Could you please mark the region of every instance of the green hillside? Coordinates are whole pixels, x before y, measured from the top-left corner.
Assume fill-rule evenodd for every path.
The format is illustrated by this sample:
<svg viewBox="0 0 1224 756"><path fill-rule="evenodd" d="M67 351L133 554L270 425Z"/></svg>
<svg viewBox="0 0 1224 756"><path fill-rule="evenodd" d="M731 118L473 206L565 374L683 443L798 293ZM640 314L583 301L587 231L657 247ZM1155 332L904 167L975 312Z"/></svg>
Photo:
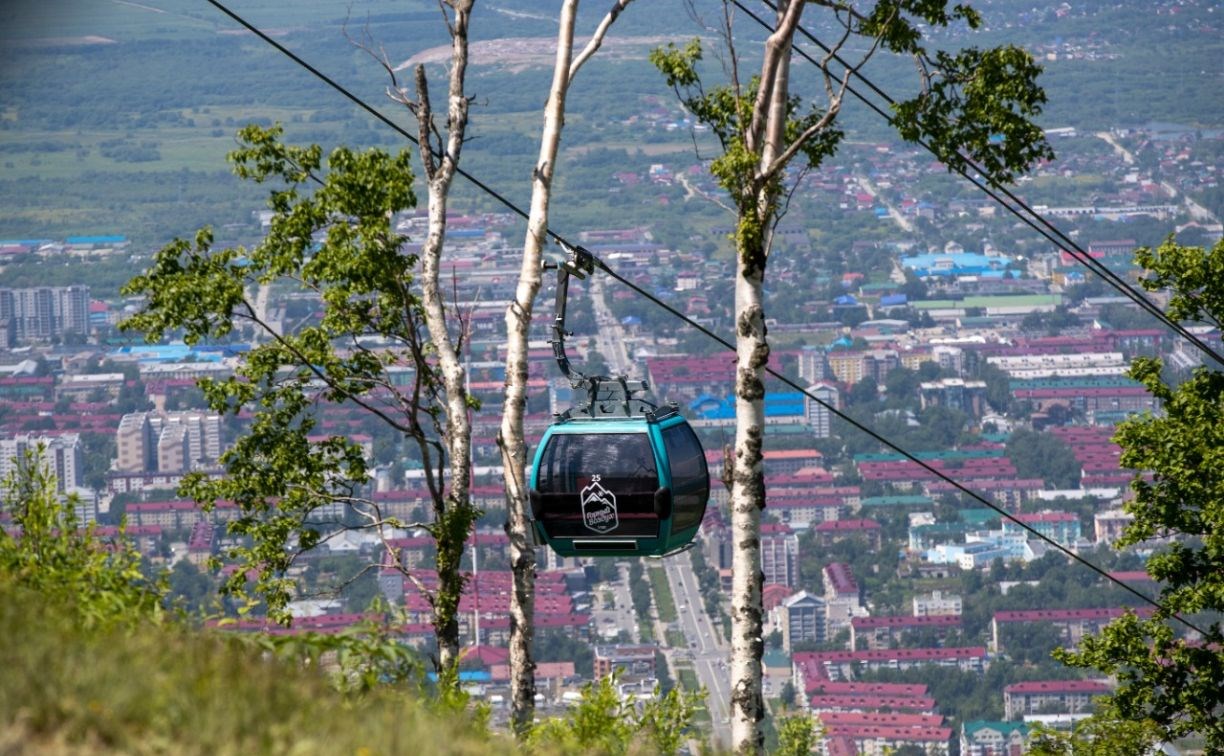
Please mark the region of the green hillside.
<svg viewBox="0 0 1224 756"><path fill-rule="evenodd" d="M485 739L469 733L463 717L435 714L405 693L375 692L354 700L341 697L316 671L272 660L255 647L220 634L202 633L175 626L145 624L102 631L81 629L77 614L47 601L46 595L0 585L0 721L0 752L22 754L64 753L83 754L117 753L232 754L281 753L303 754L490 754L514 752L512 742L496 737Z"/></svg>

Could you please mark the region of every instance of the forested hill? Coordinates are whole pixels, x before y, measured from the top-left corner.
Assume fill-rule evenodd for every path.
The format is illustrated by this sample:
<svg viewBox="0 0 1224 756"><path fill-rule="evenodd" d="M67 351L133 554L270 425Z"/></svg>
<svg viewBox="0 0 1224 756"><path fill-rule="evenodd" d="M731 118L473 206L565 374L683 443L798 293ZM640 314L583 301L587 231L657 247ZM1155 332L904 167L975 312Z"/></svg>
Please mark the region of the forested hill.
<svg viewBox="0 0 1224 756"><path fill-rule="evenodd" d="M0 7L0 196L6 211L0 219L0 239L122 232L139 244L154 245L202 224L246 223L261 201L259 189L234 183L223 159L240 124L283 121L289 141L400 147L405 141L202 1L170 0L130 3L63 0L57 3L9 2ZM1034 52L1046 65L1047 125L1094 130L1164 121L1203 128L1224 122L1219 61L1224 50L1215 3L1130 0L1115 3L1039 4L1013 0L980 3L986 29L972 36L956 29L934 43L941 45L1016 43ZM471 33L475 46L469 88L475 97L466 166L495 187L512 194L524 188L534 158L556 22L555 3L544 0L501 0L479 4ZM603 149L637 149L647 141L659 151L692 150L688 129L645 135L639 122L643 108L675 101L645 57L651 47L703 33L680 0L631 4L597 62L584 70L569 102L566 180L578 181ZM277 0L234 0L235 10L403 124L407 118L385 96L387 76L356 40L402 63L446 43L445 31L432 0L301 0L289 8ZM844 125L855 138L883 138L886 129L860 107L847 107ZM883 82L903 61L879 59L868 72ZM761 35L761 29L741 14L736 27L747 37ZM810 29L818 36L832 37L826 22L812 11ZM587 3L584 29L590 29L604 5ZM715 3L696 3L708 22L718 14Z"/></svg>

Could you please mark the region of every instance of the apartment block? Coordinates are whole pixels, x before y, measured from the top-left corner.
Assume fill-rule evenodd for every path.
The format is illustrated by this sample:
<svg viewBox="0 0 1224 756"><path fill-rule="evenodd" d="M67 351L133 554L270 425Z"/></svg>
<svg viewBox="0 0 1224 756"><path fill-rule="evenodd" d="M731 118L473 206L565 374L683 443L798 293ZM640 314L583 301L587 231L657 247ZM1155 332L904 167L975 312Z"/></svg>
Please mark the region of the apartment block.
<svg viewBox="0 0 1224 756"><path fill-rule="evenodd" d="M26 434L0 440L0 482L5 481L23 465L27 454L37 454L36 461L46 468L55 478L57 491L62 494L72 492L83 485L83 462L80 435L73 433L54 436L37 436Z"/></svg>
<svg viewBox="0 0 1224 756"><path fill-rule="evenodd" d="M175 473L216 468L223 450L220 415L197 412L163 413L132 413L122 417L117 433L117 456L116 471L122 473Z"/></svg>

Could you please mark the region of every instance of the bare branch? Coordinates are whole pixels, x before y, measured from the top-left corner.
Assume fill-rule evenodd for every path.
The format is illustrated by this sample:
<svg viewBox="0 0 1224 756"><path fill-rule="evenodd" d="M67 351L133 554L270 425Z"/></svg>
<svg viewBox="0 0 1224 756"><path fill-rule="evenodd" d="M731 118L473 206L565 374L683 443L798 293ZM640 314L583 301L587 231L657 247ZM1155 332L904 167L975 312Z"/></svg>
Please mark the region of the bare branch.
<svg viewBox="0 0 1224 756"><path fill-rule="evenodd" d="M568 80L571 84L580 69L600 48L608 30L620 14L633 0L614 0L612 6L602 20L585 47L572 62L569 68Z"/></svg>
<svg viewBox="0 0 1224 756"><path fill-rule="evenodd" d="M415 83L417 95L417 106L415 112L418 124L419 153L426 179L432 182L437 171L437 164L431 146L431 132L436 135L432 122L432 114L425 68L423 64L418 64L415 69Z"/></svg>
<svg viewBox="0 0 1224 756"><path fill-rule="evenodd" d="M765 45L765 53L761 68L760 85L752 109L753 116L749 128L745 130L745 143L750 151L757 152L767 124L770 119L768 103L773 99L778 89L778 77L781 66L785 63L784 58L790 55L790 43L804 6L803 0L792 0L785 8L780 7L780 16L774 31L767 39Z"/></svg>
<svg viewBox="0 0 1224 756"><path fill-rule="evenodd" d="M833 122L840 109L841 101L839 96L831 105L819 121L808 128L787 146L783 151L770 165L763 175L772 175L777 171L782 170L792 157L813 137Z"/></svg>

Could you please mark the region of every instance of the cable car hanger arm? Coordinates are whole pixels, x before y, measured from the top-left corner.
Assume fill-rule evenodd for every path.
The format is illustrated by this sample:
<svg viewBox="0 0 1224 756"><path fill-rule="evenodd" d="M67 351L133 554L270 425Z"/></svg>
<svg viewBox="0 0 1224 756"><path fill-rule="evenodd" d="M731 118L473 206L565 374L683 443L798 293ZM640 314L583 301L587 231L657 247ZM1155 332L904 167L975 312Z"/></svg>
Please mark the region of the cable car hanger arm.
<svg viewBox="0 0 1224 756"><path fill-rule="evenodd" d="M577 388L585 382L587 376L573 367L565 351L565 337L572 335L565 327L569 281L571 276L583 280L594 272L594 256L587 250L580 246L574 247L559 241L560 246L567 252L567 259L559 263L543 261L543 270L557 269L557 277L555 300L555 315L552 328L553 337L550 343L553 349L554 357L562 373L570 382L572 388Z"/></svg>
<svg viewBox="0 0 1224 756"><path fill-rule="evenodd" d="M544 270L557 270L555 302L555 315L552 328L553 336L550 342L556 362L573 389L584 389L587 395L587 403L564 413L567 417L574 411L591 417L613 413L628 417L633 416L654 415L655 405L633 396L649 389L648 382L641 380L628 381L626 376L588 375L578 370L569 360L565 347L565 337L574 335L566 329L565 319L567 313L569 280L572 276L581 280L594 273L597 268L606 270L606 266L588 250L558 240L558 244L567 254L567 258L559 263L545 261L542 266Z"/></svg>

